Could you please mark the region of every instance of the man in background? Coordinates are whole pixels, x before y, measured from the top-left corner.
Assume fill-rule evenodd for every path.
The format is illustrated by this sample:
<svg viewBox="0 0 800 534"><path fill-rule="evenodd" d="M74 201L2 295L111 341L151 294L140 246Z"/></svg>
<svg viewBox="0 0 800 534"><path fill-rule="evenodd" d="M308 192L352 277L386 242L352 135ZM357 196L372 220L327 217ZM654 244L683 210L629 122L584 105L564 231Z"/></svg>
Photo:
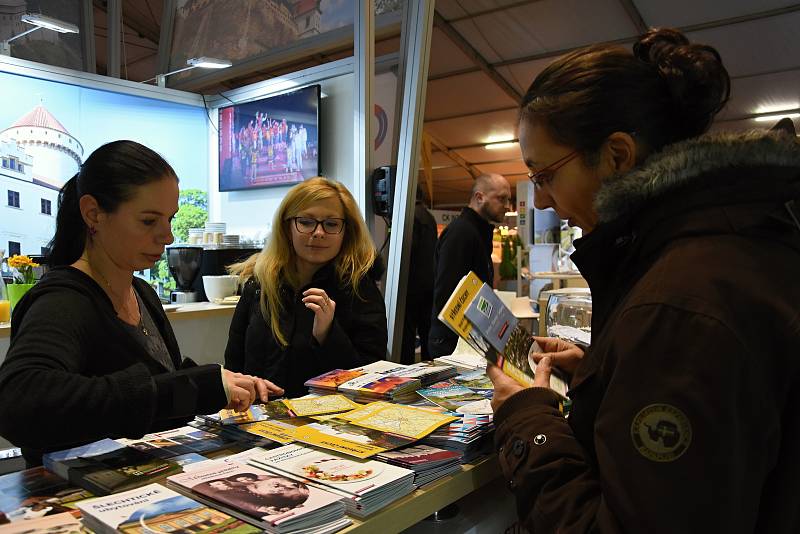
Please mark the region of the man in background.
<svg viewBox="0 0 800 534"><path fill-rule="evenodd" d="M458 336L436 317L439 313L461 279L470 271L474 271L482 281L492 286L493 282L492 242L494 226L503 222L507 211L511 208L511 192L509 182L500 174L483 174L476 179L472 189L469 205L463 209L460 215L447 226L440 236L435 253L435 266L434 299L429 337L429 351L432 358L451 354L456 347Z"/></svg>
<svg viewBox="0 0 800 534"><path fill-rule="evenodd" d="M421 343L421 360L431 360L428 349L428 337L430 326L430 316L433 300L434 256L437 240L437 225L435 219L425 206L422 188L418 186L416 200L412 236L409 275L407 287L405 316L401 354L401 364L415 364L415 338L419 336Z"/></svg>

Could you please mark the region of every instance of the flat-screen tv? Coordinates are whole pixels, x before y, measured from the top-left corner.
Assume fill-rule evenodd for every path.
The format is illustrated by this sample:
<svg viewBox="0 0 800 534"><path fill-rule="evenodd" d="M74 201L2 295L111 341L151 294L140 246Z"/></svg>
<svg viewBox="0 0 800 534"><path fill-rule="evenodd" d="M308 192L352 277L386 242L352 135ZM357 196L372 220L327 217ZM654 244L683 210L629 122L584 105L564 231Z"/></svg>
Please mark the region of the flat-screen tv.
<svg viewBox="0 0 800 534"><path fill-rule="evenodd" d="M320 85L313 85L298 90L253 101L219 108L219 191L232 191L294 184L319 174L319 117Z"/></svg>

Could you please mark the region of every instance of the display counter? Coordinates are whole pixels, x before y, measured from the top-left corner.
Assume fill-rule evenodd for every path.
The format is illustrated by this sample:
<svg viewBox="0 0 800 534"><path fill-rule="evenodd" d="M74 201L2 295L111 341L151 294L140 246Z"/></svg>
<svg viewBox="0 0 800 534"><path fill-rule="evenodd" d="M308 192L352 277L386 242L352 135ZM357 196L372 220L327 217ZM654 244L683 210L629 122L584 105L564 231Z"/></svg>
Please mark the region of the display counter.
<svg viewBox="0 0 800 534"><path fill-rule="evenodd" d="M170 305L166 305L165 309L179 344L180 349L183 356L192 358L197 364L214 363L222 363L224 358L224 352L227 341L230 324L235 306L231 305L220 305L207 302L194 303L178 305L174 308ZM10 325L0 325L0 363L4 359L9 347Z"/></svg>

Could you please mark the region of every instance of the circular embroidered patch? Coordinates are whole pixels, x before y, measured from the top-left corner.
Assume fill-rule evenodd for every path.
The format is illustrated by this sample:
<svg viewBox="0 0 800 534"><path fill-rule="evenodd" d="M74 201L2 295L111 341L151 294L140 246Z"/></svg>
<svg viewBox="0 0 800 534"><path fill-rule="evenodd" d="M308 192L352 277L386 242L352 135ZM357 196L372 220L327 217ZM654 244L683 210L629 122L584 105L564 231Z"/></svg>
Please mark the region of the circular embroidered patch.
<svg viewBox="0 0 800 534"><path fill-rule="evenodd" d="M640 454L650 460L658 462L667 462L677 460L688 448L692 438L692 431L690 422L684 413L676 407L666 404L650 404L636 414L631 426L631 435L634 445Z"/></svg>

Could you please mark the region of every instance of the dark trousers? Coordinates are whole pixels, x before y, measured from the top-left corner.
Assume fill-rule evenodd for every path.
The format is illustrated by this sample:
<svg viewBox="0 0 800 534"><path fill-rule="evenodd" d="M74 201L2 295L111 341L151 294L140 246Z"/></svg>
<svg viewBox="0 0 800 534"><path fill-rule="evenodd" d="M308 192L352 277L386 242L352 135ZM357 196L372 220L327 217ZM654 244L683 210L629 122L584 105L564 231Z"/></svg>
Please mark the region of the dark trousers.
<svg viewBox="0 0 800 534"><path fill-rule="evenodd" d="M415 362L415 340L418 334L421 341L421 356L423 361L432 359L428 350L428 338L430 326L433 292L423 293L408 293L407 297L400 362L404 364L411 364Z"/></svg>

